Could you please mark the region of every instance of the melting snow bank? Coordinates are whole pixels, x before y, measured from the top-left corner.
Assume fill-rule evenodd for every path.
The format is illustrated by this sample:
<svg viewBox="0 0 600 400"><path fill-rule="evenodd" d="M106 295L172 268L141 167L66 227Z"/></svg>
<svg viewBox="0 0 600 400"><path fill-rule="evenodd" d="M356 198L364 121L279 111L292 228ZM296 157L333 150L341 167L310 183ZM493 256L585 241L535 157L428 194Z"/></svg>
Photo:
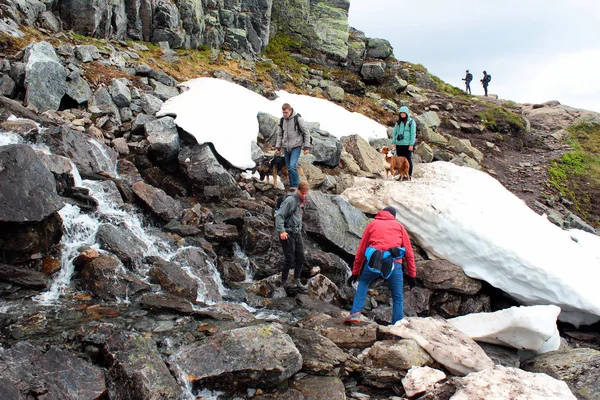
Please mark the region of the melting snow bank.
<svg viewBox="0 0 600 400"><path fill-rule="evenodd" d="M296 112L300 113L306 122L318 122L321 128L336 137L357 134L366 138L387 138L387 128L361 114L350 112L339 106L326 100L304 95L296 95L281 91L276 92L278 98L272 101L240 85L223 80L212 78L198 78L182 83L189 89L181 94L166 101L157 116L176 115L175 121L177 125L195 137L199 144L211 142L219 154L233 165L242 169L253 168L255 164L251 157L251 142L257 140L259 129L257 114L261 112L280 117L282 103L290 103Z"/></svg>
<svg viewBox="0 0 600 400"><path fill-rule="evenodd" d="M480 171L444 162L417 164L412 182L383 181L358 178L354 187L346 190L341 196L363 212L373 214L387 206L394 206L398 211L397 216L420 246L431 255L451 262L462 267L468 276L484 280L507 293L526 305L538 305L555 304L563 309L559 319L577 326L591 324L600 320L600 292L596 287L600 277L600 261L597 256L600 245L600 237L592 235L576 243L572 238L574 231L564 231L533 211L492 177Z"/></svg>

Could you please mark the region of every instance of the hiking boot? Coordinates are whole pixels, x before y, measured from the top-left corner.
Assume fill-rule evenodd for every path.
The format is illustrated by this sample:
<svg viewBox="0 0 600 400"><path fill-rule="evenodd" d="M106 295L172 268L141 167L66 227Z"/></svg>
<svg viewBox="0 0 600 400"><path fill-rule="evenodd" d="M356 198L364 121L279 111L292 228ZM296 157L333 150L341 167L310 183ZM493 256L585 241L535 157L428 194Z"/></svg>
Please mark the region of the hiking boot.
<svg viewBox="0 0 600 400"><path fill-rule="evenodd" d="M302 285L302 284L299 278L294 278L292 282L293 288L302 293L306 293L307 292L307 288L306 285Z"/></svg>
<svg viewBox="0 0 600 400"><path fill-rule="evenodd" d="M351 313L347 315L344 319L344 323L348 323L353 324L351 323L357 324L361 322L360 318L361 314L360 312L354 312L356 313Z"/></svg>

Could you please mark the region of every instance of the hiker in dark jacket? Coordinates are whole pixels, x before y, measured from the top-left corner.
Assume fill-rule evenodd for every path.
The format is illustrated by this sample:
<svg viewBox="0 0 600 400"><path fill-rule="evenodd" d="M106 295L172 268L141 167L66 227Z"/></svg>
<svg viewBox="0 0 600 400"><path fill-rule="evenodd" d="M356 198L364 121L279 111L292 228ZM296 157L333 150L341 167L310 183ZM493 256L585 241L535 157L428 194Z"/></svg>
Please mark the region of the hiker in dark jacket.
<svg viewBox="0 0 600 400"><path fill-rule="evenodd" d="M392 207L387 207L383 210L378 212L373 221L368 224L364 231L356 254L351 276L347 282L351 283L359 280L358 286L351 311L344 321L348 323L360 323L360 317L366 296L369 284L374 280L382 275L371 270L364 264L368 257L373 256L373 250L378 250L384 252L397 248L404 248L405 252L403 258L392 259L394 268L386 281L392 293L393 307L392 323L395 323L403 318L403 275L402 264L404 264L405 272L408 276L407 282L411 288L416 286L416 267L413 251L407 231L400 222L396 221L396 210Z"/></svg>
<svg viewBox="0 0 600 400"><path fill-rule="evenodd" d="M470 70L466 70L466 73L465 78L462 78L463 81L465 81L466 88L465 91L470 94L471 94L470 82L472 81L473 77L473 75L468 71Z"/></svg>
<svg viewBox="0 0 600 400"><path fill-rule="evenodd" d="M412 179L413 165L412 158L416 137L416 122L411 119L408 107L402 106L399 111L399 117L394 127L392 140L392 144L396 146L396 156L402 156L407 158L410 166L409 175Z"/></svg>
<svg viewBox="0 0 600 400"><path fill-rule="evenodd" d="M488 94L488 86L491 79L491 76L486 73L488 72L484 71L483 70L484 77L480 80L483 86L485 95L486 97Z"/></svg>
<svg viewBox="0 0 600 400"><path fill-rule="evenodd" d="M309 184L305 180L299 183L296 192L287 196L282 202L275 214L275 225L283 251L284 257L284 264L282 270L280 285L283 287L305 290L304 286L300 283L300 277L304 260L304 249L302 237L302 218L307 201L309 190ZM291 268L294 268L294 278L292 284L288 285L288 275Z"/></svg>
<svg viewBox="0 0 600 400"><path fill-rule="evenodd" d="M286 102L282 107L283 116L281 126L277 126L276 147L275 145L277 155L283 148L285 161L288 171L290 190L295 190L298 186L300 180L297 167L298 161L302 150L304 150L304 154L307 155L310 149L310 133L303 119L299 114L295 113L292 107Z"/></svg>

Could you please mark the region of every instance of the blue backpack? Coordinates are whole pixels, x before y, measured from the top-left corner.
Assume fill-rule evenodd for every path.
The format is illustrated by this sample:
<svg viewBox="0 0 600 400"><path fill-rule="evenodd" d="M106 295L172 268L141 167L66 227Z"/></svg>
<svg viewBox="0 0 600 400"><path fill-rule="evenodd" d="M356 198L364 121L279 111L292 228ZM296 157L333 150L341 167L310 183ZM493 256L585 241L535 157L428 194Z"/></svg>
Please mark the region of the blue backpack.
<svg viewBox="0 0 600 400"><path fill-rule="evenodd" d="M405 247L391 249L383 252L372 247L368 247L365 252L366 262L366 266L368 270L374 273L380 274L384 279L388 279L391 275L395 268L394 259L403 258L405 253Z"/></svg>

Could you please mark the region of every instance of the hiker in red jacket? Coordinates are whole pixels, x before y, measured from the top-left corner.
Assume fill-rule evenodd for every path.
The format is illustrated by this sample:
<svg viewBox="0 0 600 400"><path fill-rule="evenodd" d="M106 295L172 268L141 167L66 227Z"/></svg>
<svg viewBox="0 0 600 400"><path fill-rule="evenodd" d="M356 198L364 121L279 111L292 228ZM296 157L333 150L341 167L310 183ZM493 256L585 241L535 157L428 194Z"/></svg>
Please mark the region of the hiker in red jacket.
<svg viewBox="0 0 600 400"><path fill-rule="evenodd" d="M403 273L402 264L404 264L405 272L408 276L407 281L411 288L416 287L416 268L413 251L407 231L395 218L396 210L392 207L387 207L383 210L378 212L373 221L369 223L365 229L355 257L352 274L348 281L349 285L358 280L359 282L351 311L344 321L348 323L360 323L360 316L366 296L369 284L378 277L384 277L392 293L393 304L392 323L395 323L403 318Z"/></svg>

